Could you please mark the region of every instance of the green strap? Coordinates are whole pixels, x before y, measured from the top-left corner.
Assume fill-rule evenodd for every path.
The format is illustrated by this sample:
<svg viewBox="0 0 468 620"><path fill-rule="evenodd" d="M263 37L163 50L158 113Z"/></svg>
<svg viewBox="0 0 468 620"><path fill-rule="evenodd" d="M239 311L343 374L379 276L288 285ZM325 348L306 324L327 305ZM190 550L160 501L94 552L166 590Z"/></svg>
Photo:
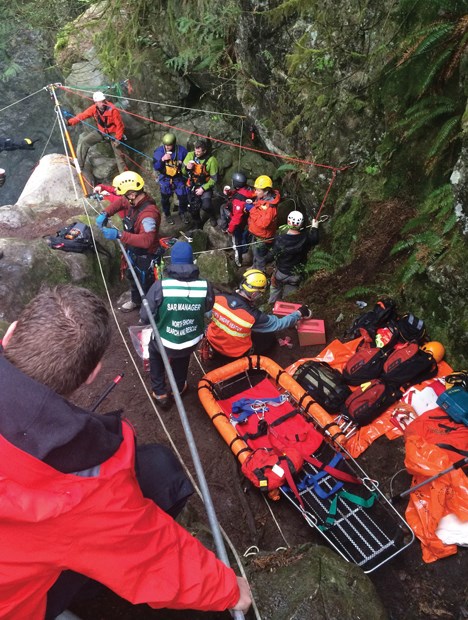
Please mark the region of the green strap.
<svg viewBox="0 0 468 620"><path fill-rule="evenodd" d="M368 499L365 499L357 495L351 493L345 490L340 490L335 496L330 505L328 515L325 522L328 525L319 525L318 528L323 531L327 530L330 526L334 525L336 518L338 499L341 497L348 500L353 503L364 508L371 508L373 505L377 497L377 493L372 493Z"/></svg>

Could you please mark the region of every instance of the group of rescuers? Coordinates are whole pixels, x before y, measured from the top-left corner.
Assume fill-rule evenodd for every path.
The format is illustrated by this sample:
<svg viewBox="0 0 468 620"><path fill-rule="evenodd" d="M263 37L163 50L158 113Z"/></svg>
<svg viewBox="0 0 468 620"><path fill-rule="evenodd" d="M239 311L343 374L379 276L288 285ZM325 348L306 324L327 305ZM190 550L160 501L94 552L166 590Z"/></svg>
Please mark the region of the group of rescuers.
<svg viewBox="0 0 468 620"><path fill-rule="evenodd" d="M9 327L2 341L0 359L0 476L3 500L0 504L2 551L0 559L0 617L5 619L56 618L76 599L105 586L134 604L145 603L155 608L196 609L207 611L236 610L247 612L251 602L250 586L174 520L194 490L176 456L165 446L157 444L136 445L133 429L117 412L101 415L77 406L68 400L80 386L91 383L97 376L111 337L110 315L105 303L90 290L70 285L43 288ZM172 246L165 276L153 282L149 259L158 253L160 214L153 198L144 191L144 179L132 170L119 173L109 188L112 198L96 221L107 239L120 239L138 268L137 273L171 365L180 395L187 391L187 372L191 354L204 338L206 313L211 313L206 338L219 359L234 359L254 351L261 353L274 342L274 334L311 315L306 305L282 319L256 308L269 283L258 262L244 272L236 292L215 294L212 285L199 275L190 244L179 240ZM277 283L271 289L274 295L290 274L298 278L287 284L296 287L300 277L293 268L305 263L308 249L319 239L316 221L309 232L299 211L290 212L286 231L275 237L278 194L269 178L261 175L250 189L243 173L235 173L232 188L224 187L226 196L243 204L248 228L256 237L264 225L269 234L267 250L275 255ZM150 375L154 399L163 409L172 405L160 352L153 338L150 343ZM124 311L139 310L142 323L150 322L135 287ZM108 225L108 218L119 211L123 217L124 232Z"/></svg>
<svg viewBox="0 0 468 620"><path fill-rule="evenodd" d="M242 209L242 223L260 242L253 242L253 266L244 272L237 290L215 294L212 285L200 276L198 267L194 263L192 247L187 241L178 241L171 247L169 264L165 268L164 277L155 280L154 265L158 262L160 213L153 198L144 191L144 180L137 172L127 171L114 178L112 186L101 185L94 188L109 198L103 211L97 216L96 221L106 239L121 240L150 307L173 371L179 392L183 394L187 389L187 377L191 354L200 344L205 335L211 352L218 364L241 357L252 352L263 353L274 345L276 332L293 326L300 320L310 316L310 310L304 304L296 311L282 318L262 312L256 306L267 290L268 280L265 270L269 254L275 261L268 302L273 303L297 289L308 252L318 241L318 222L314 221L311 227L304 227L304 216L296 210L289 213L285 230L276 235L279 192L273 189L271 179L264 175L257 178L252 189L248 186L246 175L239 171L233 174L233 189L225 185L224 192L228 198L226 212L235 214L227 221L228 229L234 219L241 220L236 212ZM173 401L166 380L163 359L153 337L149 345L151 386L153 399L163 408L169 407ZM120 307L121 312L129 312L140 309L140 323L150 323L136 281L130 271L131 299ZM119 212L123 219L123 230L107 226L109 217ZM205 317L211 318L205 331Z"/></svg>

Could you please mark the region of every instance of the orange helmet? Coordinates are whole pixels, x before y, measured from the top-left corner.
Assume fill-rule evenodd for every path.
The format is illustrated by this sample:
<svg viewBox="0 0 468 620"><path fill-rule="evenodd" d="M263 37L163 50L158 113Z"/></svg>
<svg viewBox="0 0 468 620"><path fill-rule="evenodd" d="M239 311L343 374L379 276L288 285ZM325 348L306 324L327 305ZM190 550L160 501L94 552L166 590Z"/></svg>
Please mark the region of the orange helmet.
<svg viewBox="0 0 468 620"><path fill-rule="evenodd" d="M445 347L439 342L435 341L431 341L424 344L421 348L426 352L431 353L437 363L441 362L444 357L445 353Z"/></svg>

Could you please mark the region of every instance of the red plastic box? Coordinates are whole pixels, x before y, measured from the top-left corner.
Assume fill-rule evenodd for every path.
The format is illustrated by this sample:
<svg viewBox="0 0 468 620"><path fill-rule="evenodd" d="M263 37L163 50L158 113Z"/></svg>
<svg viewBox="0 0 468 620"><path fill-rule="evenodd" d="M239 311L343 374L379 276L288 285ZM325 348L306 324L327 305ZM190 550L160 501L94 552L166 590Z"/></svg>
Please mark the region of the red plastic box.
<svg viewBox="0 0 468 620"><path fill-rule="evenodd" d="M301 307L301 304L288 303L281 301L277 301L274 305L273 310L273 314L279 316L283 316L288 315L297 310Z"/></svg>
<svg viewBox="0 0 468 620"><path fill-rule="evenodd" d="M299 346L319 345L326 344L325 324L323 320L311 318L302 320L297 323L297 329L299 340Z"/></svg>
<svg viewBox="0 0 468 620"><path fill-rule="evenodd" d="M311 318L302 320L297 323L297 328L300 346L305 346L322 344L326 344L325 325L323 320ZM278 316L284 316L290 314L300 308L301 304L297 304L281 301L277 301L274 306L273 313Z"/></svg>

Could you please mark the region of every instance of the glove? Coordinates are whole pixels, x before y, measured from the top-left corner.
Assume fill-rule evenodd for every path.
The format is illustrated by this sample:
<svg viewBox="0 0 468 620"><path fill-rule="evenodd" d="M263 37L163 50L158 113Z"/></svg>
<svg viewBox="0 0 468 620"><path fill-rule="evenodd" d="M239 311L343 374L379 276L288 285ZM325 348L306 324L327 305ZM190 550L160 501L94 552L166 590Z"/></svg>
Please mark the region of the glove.
<svg viewBox="0 0 468 620"><path fill-rule="evenodd" d="M120 234L118 230L114 228L103 227L102 230L103 234L105 238L111 240L115 240L119 238L119 234Z"/></svg>
<svg viewBox="0 0 468 620"><path fill-rule="evenodd" d="M231 188L229 185L225 185L227 186L224 186L223 190L223 194L226 195L227 195L227 194Z"/></svg>
<svg viewBox="0 0 468 620"><path fill-rule="evenodd" d="M252 209L254 205L252 200L248 199L246 202L244 209L247 213L248 212Z"/></svg>
<svg viewBox="0 0 468 620"><path fill-rule="evenodd" d="M317 229L319 225L319 221L315 219L312 219L312 223L311 227Z"/></svg>
<svg viewBox="0 0 468 620"><path fill-rule="evenodd" d="M101 214L97 216L96 221L97 226L102 229L105 225L107 223L108 217L107 213L101 213Z"/></svg>
<svg viewBox="0 0 468 620"><path fill-rule="evenodd" d="M310 318L312 315L312 311L305 305L301 305L298 309L297 311L301 314L301 318Z"/></svg>
<svg viewBox="0 0 468 620"><path fill-rule="evenodd" d="M93 193L101 193L101 185L98 185L93 188Z"/></svg>

